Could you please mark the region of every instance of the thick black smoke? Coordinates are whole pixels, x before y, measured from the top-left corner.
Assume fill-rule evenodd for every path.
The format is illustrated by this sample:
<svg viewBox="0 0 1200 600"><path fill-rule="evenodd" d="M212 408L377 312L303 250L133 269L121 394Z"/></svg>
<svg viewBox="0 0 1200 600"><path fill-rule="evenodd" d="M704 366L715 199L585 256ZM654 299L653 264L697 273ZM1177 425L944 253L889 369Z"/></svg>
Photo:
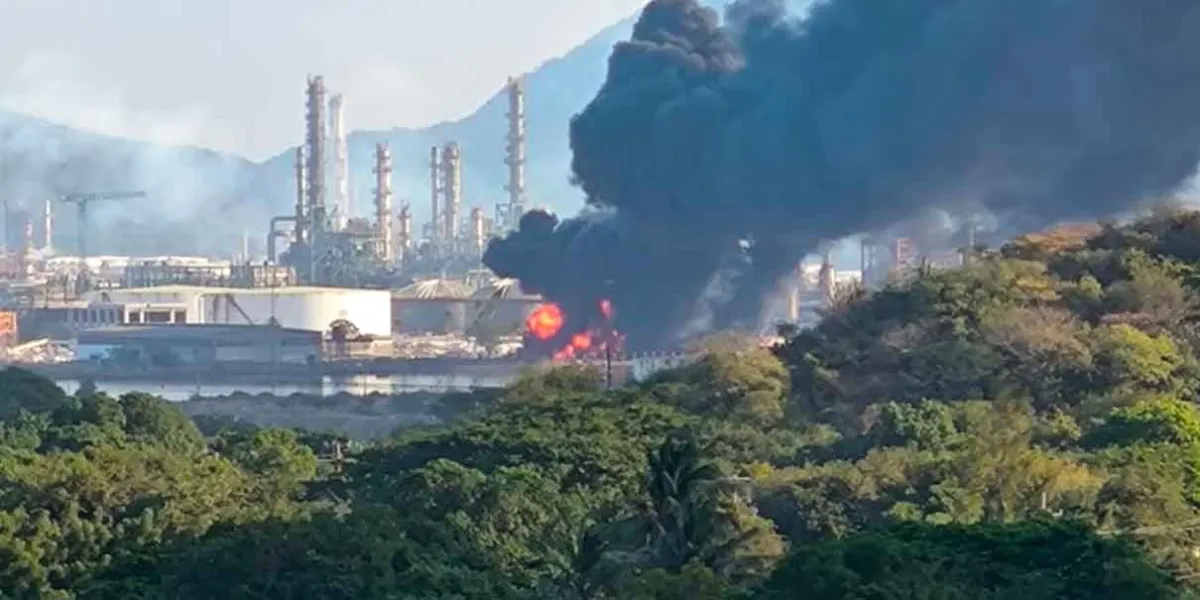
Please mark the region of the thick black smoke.
<svg viewBox="0 0 1200 600"><path fill-rule="evenodd" d="M484 259L488 266L563 305L574 329L584 326L600 297L611 297L632 348L667 346L701 314L717 329L754 321L767 290L818 242L881 228L931 210L981 210L1031 226L1125 212L1143 200L1171 193L1192 174L1200 158L1200 3L1189 0L837 0L815 3L803 19L789 16L777 0L743 0L727 8L725 22L693 0L655 0L645 8L630 40L614 47L606 80L597 96L570 124L574 174L595 213L560 223L547 213L529 213L516 233L491 245Z"/></svg>

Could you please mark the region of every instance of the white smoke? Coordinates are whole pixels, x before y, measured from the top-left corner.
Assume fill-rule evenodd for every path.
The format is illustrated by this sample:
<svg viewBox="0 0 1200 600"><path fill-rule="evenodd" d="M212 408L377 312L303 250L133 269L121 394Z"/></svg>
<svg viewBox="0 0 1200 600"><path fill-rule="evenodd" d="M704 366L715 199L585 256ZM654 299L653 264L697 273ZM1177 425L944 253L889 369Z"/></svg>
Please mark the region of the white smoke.
<svg viewBox="0 0 1200 600"><path fill-rule="evenodd" d="M209 113L195 106L158 110L133 109L117 87L106 80L99 69L80 58L60 52L40 52L26 57L0 94L0 106L14 114L0 113L0 190L19 205L39 208L46 198L74 192L146 191L147 198L96 203L90 211L92 230L88 242L90 253L171 253L199 251L229 253L240 237L242 226L232 227L229 212L215 208L235 204L244 189L248 161L196 149L198 145L233 139ZM74 211L57 209L55 247L73 251L77 226Z"/></svg>
<svg viewBox="0 0 1200 600"><path fill-rule="evenodd" d="M61 52L37 52L24 59L0 94L0 105L15 112L37 117L84 131L98 134L171 146L231 147L230 136L224 133L205 110L197 106L180 107L167 111L131 110L118 87L104 80L97 69L74 56ZM227 144L213 144L223 137Z"/></svg>

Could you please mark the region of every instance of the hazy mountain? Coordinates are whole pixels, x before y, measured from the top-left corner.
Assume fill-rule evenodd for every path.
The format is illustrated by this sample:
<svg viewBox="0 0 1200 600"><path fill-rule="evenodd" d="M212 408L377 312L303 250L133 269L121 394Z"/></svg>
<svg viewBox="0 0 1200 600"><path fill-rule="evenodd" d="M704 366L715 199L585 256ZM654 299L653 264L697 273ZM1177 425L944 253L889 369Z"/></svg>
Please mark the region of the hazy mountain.
<svg viewBox="0 0 1200 600"><path fill-rule="evenodd" d="M261 254L270 215L290 213L294 200L293 147L262 163L204 149L171 147L90 133L0 110L0 197L11 209L0 215L12 245L26 217L40 223L43 200L69 192L145 190L147 199L94 203L89 218L97 230L87 238L90 253L215 253L229 256L238 250L243 233L250 236L252 249ZM387 142L392 150L397 204L405 199L411 200L415 224L421 227L429 214L428 155L430 146L454 140L463 148L464 210L481 205L490 216L494 203L505 198L506 167L503 163L507 105L503 81L496 81L497 94L465 118L418 129L352 132L349 141L355 213L366 216L371 210L373 152L376 142ZM570 156L567 137L568 119L588 102L601 83L611 45L629 34L631 19L605 29L568 54L548 62L526 76L527 180L530 203L574 212L579 207L579 195L568 183ZM69 252L76 248L75 209L63 206L56 211L54 245ZM303 136L303 122L297 119L296 140ZM302 98L299 93L295 112L300 115ZM346 110L353 111L353 97L348 97Z"/></svg>
<svg viewBox="0 0 1200 600"><path fill-rule="evenodd" d="M257 165L245 159L200 148L172 147L122 139L78 130L23 115L0 110L0 197L7 208L0 216L5 220L6 243L18 245L24 219L31 218L40 226L45 200L69 193L90 192L145 191L145 199L113 200L90 204L89 219L99 229L88 237L89 251L104 252L186 251L192 247L214 249L212 233L188 224L239 203L241 191L252 188ZM76 206L55 205L54 246L69 251L76 250ZM38 245L43 244L41 229L36 227Z"/></svg>

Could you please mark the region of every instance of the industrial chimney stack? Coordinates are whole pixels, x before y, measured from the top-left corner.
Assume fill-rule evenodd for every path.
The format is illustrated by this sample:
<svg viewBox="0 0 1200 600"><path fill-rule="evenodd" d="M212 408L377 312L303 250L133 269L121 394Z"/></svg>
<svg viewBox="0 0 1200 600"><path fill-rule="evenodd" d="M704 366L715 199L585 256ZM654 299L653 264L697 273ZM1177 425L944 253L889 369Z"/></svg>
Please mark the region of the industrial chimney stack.
<svg viewBox="0 0 1200 600"><path fill-rule="evenodd" d="M411 210L406 201L400 208L397 223L398 228L396 236L397 259L402 262L407 260L411 254L413 238Z"/></svg>
<svg viewBox="0 0 1200 600"><path fill-rule="evenodd" d="M443 237L442 233L441 208L441 195L442 191L441 182L442 178L441 174L442 170L440 161L438 145L430 148L430 158L429 162L431 195L430 222L430 241L435 248L439 246Z"/></svg>
<svg viewBox="0 0 1200 600"><path fill-rule="evenodd" d="M482 256L487 238L487 233L485 229L485 220L483 214L483 209L476 207L471 209L470 215L472 248L478 255Z"/></svg>
<svg viewBox="0 0 1200 600"><path fill-rule="evenodd" d="M325 174L326 162L325 145L326 141L325 130L325 100L326 90L322 76L309 77L307 90L306 141L307 206L306 213L309 218L310 233L324 230L327 226Z"/></svg>
<svg viewBox="0 0 1200 600"><path fill-rule="evenodd" d="M48 257L53 251L53 200L49 198L44 202L43 213L43 251Z"/></svg>
<svg viewBox="0 0 1200 600"><path fill-rule="evenodd" d="M443 232L444 239L451 248L457 245L460 236L459 225L462 195L461 176L461 156L458 144L454 142L448 142L444 147L442 153L442 169L444 201L443 215L444 219Z"/></svg>
<svg viewBox="0 0 1200 600"><path fill-rule="evenodd" d="M307 213L306 209L307 199L307 176L304 146L296 148L294 168L295 172L296 200L294 211L294 220L295 242L304 243L308 241L307 228Z"/></svg>
<svg viewBox="0 0 1200 600"><path fill-rule="evenodd" d="M392 170L390 153L386 144L377 144L375 151L375 166L374 170L376 177L375 200L376 221L378 250L377 254L380 260L386 264L392 264L395 258L394 243L392 232L392 191L391 174Z"/></svg>
<svg viewBox="0 0 1200 600"><path fill-rule="evenodd" d="M349 164L347 134L345 125L344 98L340 93L330 97L329 106L330 117L329 130L333 145L334 160L333 161L334 203L337 213L338 229L343 229L351 215L349 187Z"/></svg>
<svg viewBox="0 0 1200 600"><path fill-rule="evenodd" d="M525 183L524 176L525 152L524 76L508 79L507 89L509 105L507 142L505 162L509 169L508 182L505 187L509 194L507 227L515 229L525 211Z"/></svg>

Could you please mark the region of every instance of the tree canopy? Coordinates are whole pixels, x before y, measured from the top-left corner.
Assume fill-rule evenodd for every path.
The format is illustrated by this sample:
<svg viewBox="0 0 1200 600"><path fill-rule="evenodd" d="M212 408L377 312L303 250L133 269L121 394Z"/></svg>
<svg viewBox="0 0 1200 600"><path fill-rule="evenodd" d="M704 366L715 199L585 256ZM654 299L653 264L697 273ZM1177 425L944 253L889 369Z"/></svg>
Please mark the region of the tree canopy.
<svg viewBox="0 0 1200 600"><path fill-rule="evenodd" d="M1023 237L958 269L923 271L872 293L846 295L814 329L788 331L783 344L768 350L728 334L706 341L694 363L608 391L597 371L573 365L530 374L502 391L448 396L430 410L439 424L401 429L384 442L356 442L328 434L202 419L203 432L177 406L147 394L108 395L91 388L70 396L46 380L16 369L0 370L0 598L687 599L927 600L931 599L1188 598L1200 591L1200 366L1199 362L1200 214L1170 211L1125 225L1081 226Z"/></svg>

